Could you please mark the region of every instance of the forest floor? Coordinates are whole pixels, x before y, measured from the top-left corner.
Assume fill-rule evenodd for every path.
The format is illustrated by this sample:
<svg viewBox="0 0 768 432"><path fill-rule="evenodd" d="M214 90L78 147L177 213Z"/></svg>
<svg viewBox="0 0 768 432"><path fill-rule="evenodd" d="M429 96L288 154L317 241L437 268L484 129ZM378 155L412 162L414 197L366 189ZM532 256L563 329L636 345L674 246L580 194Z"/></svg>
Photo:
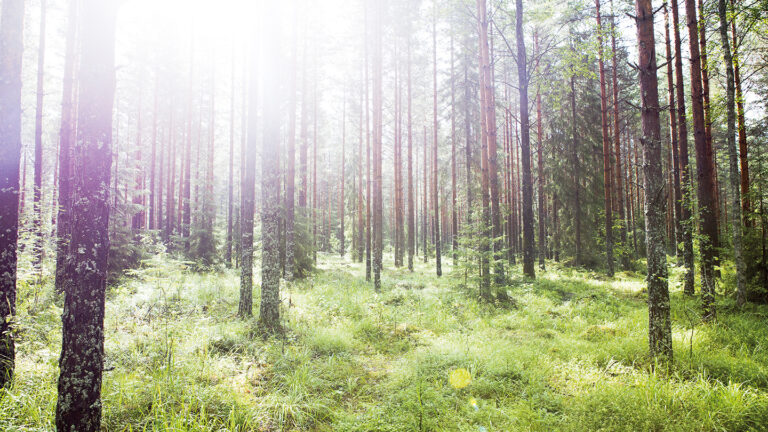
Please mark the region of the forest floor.
<svg viewBox="0 0 768 432"><path fill-rule="evenodd" d="M672 306L675 360L671 370L650 367L647 344L647 307L642 274L625 272L609 279L595 272L567 268L551 262L534 282L523 278L516 266L509 288L513 303L491 305L477 301L476 289L463 286L463 275L449 270L438 280L431 264L417 263L416 273L389 268L384 272L382 293L374 293L361 264L321 254L318 271L308 280L282 286L284 337L263 340L254 321L236 318L240 275L234 270L205 274L191 272L180 262L159 254L108 291L106 323L106 357L103 390L103 425L107 431L292 431L345 431L674 430L768 430L768 306L749 305L740 311L725 297L718 298L719 316L712 325L699 322L699 298L686 298L679 289L677 268L672 271ZM27 282L20 289L17 375L14 387L0 398L0 431L53 430L60 335L60 309L51 293L35 292ZM472 382L457 390L450 373L462 369L469 371ZM255 289L254 310L258 314L258 293Z"/></svg>

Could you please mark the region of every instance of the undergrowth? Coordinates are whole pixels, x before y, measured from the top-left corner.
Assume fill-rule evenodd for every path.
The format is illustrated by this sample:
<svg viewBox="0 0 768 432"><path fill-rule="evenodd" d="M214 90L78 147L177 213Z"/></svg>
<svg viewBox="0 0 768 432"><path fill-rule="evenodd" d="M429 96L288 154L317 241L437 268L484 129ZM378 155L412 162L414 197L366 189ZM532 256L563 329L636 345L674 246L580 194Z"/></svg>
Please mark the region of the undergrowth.
<svg viewBox="0 0 768 432"><path fill-rule="evenodd" d="M740 310L727 298L718 298L718 320L706 325L699 318L699 299L685 297L678 288L679 270L672 268L672 308L675 361L670 369L655 368L648 357L646 300L642 274L622 272L613 278L550 263L535 282L522 277L516 267L507 290L513 301L503 305L479 302L474 288L465 286L460 270L437 279L429 265L418 263L415 272L389 268L384 272L382 293L376 294L364 278L363 265L321 254L319 267L311 278L281 287L284 336L261 340L254 320L237 319L238 272L195 273L187 263L159 253L146 260L143 266L109 288L106 324L106 355L103 391L104 429L110 431L337 431L676 430L767 430L768 422L768 307L749 305ZM47 281L37 287L21 273L17 373L13 387L0 396L0 431L53 431L60 332L60 302ZM473 378L468 386L458 389L449 384L449 373L465 368Z"/></svg>

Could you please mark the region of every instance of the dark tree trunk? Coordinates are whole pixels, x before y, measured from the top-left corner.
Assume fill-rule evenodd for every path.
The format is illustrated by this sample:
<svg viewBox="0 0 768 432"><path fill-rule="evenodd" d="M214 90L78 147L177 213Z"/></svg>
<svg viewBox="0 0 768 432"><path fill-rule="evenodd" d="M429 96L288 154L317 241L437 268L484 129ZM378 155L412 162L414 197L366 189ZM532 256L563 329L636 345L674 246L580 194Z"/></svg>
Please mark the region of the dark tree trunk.
<svg viewBox="0 0 768 432"><path fill-rule="evenodd" d="M725 0L718 0L718 12L720 24L720 34L726 70L726 84L727 126L726 141L729 159L729 177L732 230L737 278L737 303L742 306L746 300L745 265L743 255L743 245L741 196L737 149L735 141L736 113L734 63L729 40L728 27L728 13Z"/></svg>
<svg viewBox="0 0 768 432"><path fill-rule="evenodd" d="M690 49L692 109L693 113L694 136L696 147L696 151L698 194L698 206L701 220L700 229L701 236L700 243L701 256L703 315L705 320L714 319L715 315L715 279L714 268L716 264L715 250L718 245L713 154L711 142L707 143L702 80L701 61L698 40L698 26L695 0L685 0Z"/></svg>
<svg viewBox="0 0 768 432"><path fill-rule="evenodd" d="M84 0L79 45L82 49L79 71L79 94L77 139L73 154L74 166L72 190L72 232L70 250L63 273L65 296L62 317L62 346L59 364L58 397L56 412L56 430L61 431L96 432L101 428L101 390L104 352L104 329L105 297L109 248L110 179L112 155L112 119L115 84L115 31L117 2L98 0Z"/></svg>
<svg viewBox="0 0 768 432"><path fill-rule="evenodd" d="M59 174L57 179L59 192L56 227L57 231L56 248L56 267L55 284L56 292L60 293L64 292L63 282L61 273L64 269L69 244L71 217L70 219L72 174L71 163L72 148L75 137L75 84L75 54L79 0L70 0L69 4L64 71L60 128L59 135Z"/></svg>
<svg viewBox="0 0 768 432"><path fill-rule="evenodd" d="M519 86L520 94L521 153L523 197L522 207L523 225L523 269L525 276L535 278L534 259L534 250L532 197L533 193L531 173L530 130L528 106L528 85L529 78L526 65L527 61L523 30L523 9L522 0L516 0L516 30Z"/></svg>
<svg viewBox="0 0 768 432"><path fill-rule="evenodd" d="M19 170L21 158L21 86L23 39L24 0L4 0L0 13L0 143L0 193L0 387L5 388L10 387L13 378L15 362L15 344L12 324L14 319L16 306L17 252L19 209Z"/></svg>
<svg viewBox="0 0 768 432"><path fill-rule="evenodd" d="M694 295L694 262L691 219L692 206L691 197L690 169L688 151L688 140L685 101L681 39L679 27L679 15L677 0L671 0L671 5L673 21L672 25L674 37L675 53L675 79L676 83L678 140L681 189L681 218L683 246L683 259L685 267L684 283L683 292L689 295Z"/></svg>
<svg viewBox="0 0 768 432"><path fill-rule="evenodd" d="M604 195L605 203L605 233L606 255L607 272L609 276L613 276L614 272L613 245L612 187L611 146L608 126L607 99L605 72L603 57L603 41L602 34L603 30L601 21L600 4L600 0L595 0L596 6L598 50L598 59L600 80L601 98L601 116L602 132Z"/></svg>
<svg viewBox="0 0 768 432"><path fill-rule="evenodd" d="M649 318L649 342L651 355L672 362L672 342L669 295L667 277L668 277L664 236L663 232L666 202L665 181L662 171L659 104L655 42L651 0L636 0L636 20L639 51L639 64L642 107L642 132L644 181L646 218L647 275Z"/></svg>

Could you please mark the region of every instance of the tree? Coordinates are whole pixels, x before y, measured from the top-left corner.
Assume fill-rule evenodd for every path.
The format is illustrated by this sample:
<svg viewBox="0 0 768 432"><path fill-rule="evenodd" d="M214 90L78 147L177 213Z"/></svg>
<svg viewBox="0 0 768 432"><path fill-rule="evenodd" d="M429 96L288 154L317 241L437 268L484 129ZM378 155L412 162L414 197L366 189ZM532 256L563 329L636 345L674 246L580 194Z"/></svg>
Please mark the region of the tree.
<svg viewBox="0 0 768 432"><path fill-rule="evenodd" d="M247 112L242 112L247 119L247 135L244 152L244 164L241 173L241 204L240 208L241 216L241 269L240 292L238 311L238 316L244 318L252 316L253 264L253 252L255 183L256 156L257 152L258 90L258 76L256 64L257 52L250 52L250 68L248 82L248 93ZM254 35L252 42L256 47L257 40Z"/></svg>
<svg viewBox="0 0 768 432"><path fill-rule="evenodd" d="M678 120L677 118L678 134L680 176L682 193L681 198L681 221L683 233L683 259L685 270L683 292L689 295L694 295L694 263L692 233L691 202L691 184L690 179L691 171L689 166L687 122L685 103L685 93L683 75L682 52L677 0L671 0L671 5L673 21L672 25L674 37L675 53L675 73Z"/></svg>
<svg viewBox="0 0 768 432"><path fill-rule="evenodd" d="M718 0L718 12L720 24L720 34L726 72L726 88L727 128L726 139L729 161L729 177L732 230L737 278L737 303L742 306L746 300L745 266L743 254L743 244L741 194L737 150L735 140L736 117L735 92L734 63L730 45L728 27L728 13L725 0Z"/></svg>
<svg viewBox="0 0 768 432"><path fill-rule="evenodd" d="M432 28L433 54L433 154L432 177L432 201L434 213L435 251L436 272L437 276L442 276L441 249L442 238L440 238L440 210L438 191L438 134L437 105L437 55L436 30L437 0L435 0L434 4Z"/></svg>
<svg viewBox="0 0 768 432"><path fill-rule="evenodd" d="M375 0L373 4L375 9L373 19L373 78L372 87L373 109L373 176L372 181L373 209L372 216L373 243L372 248L373 260L372 265L374 280L374 288L378 293L381 288L381 280L383 245L382 182L382 162L381 158L382 150L382 26L383 4L382 0Z"/></svg>
<svg viewBox="0 0 768 432"><path fill-rule="evenodd" d="M65 295L62 317L62 345L59 365L60 371L56 412L56 428L60 431L99 431L101 421L101 390L104 350L104 329L105 297L109 248L110 184L112 156L112 118L115 84L115 33L117 1L84 0L79 42L82 52L80 59L77 139L74 148L74 166L72 190L72 229L71 242L63 276Z"/></svg>
<svg viewBox="0 0 768 432"><path fill-rule="evenodd" d="M413 261L415 253L416 237L415 226L415 210L413 168L413 139L412 116L412 88L411 65L411 37L409 32L407 43L407 96L408 100L407 105L407 150L408 154L407 159L408 187L408 236L407 240L408 244L408 270L413 271ZM409 30L410 28L410 20L409 22Z"/></svg>
<svg viewBox="0 0 768 432"><path fill-rule="evenodd" d="M715 315L714 297L715 293L715 250L718 246L718 234L716 212L714 171L713 154L711 142L707 143L704 104L704 91L702 87L702 67L699 46L698 25L695 0L685 0L690 50L691 93L697 168L698 200L701 239L700 240L702 283L703 315L705 320L714 319Z"/></svg>
<svg viewBox="0 0 768 432"><path fill-rule="evenodd" d="M42 264L43 254L42 202L42 184L43 156L42 133L44 90L44 72L46 17L47 13L46 0L41 0L41 6L38 49L37 66L36 115L35 113L34 182L33 200L34 216L35 238L35 250L34 265L39 268Z"/></svg>
<svg viewBox="0 0 768 432"><path fill-rule="evenodd" d="M268 1L261 22L262 26L261 43L263 71L262 86L262 112L264 124L263 140L261 150L262 171L261 182L262 201L261 222L262 246L262 275L259 326L267 333L274 333L280 330L279 313L280 304L279 287L281 272L279 256L280 180L280 162L279 158L280 136L280 91L280 71L276 62L279 58L280 48L280 28L276 4Z"/></svg>
<svg viewBox="0 0 768 432"><path fill-rule="evenodd" d="M600 82L602 139L603 155L603 169L605 209L605 235L607 272L610 277L614 274L613 251L613 227L612 204L612 176L610 140L608 128L607 97L605 77L605 71L603 59L603 38L602 34L603 30L601 21L600 4L600 0L595 0L596 8L598 51L598 59Z"/></svg>
<svg viewBox="0 0 768 432"><path fill-rule="evenodd" d="M533 192L531 176L530 131L528 104L528 80L527 61L523 29L523 11L522 0L516 0L516 28L517 50L517 60L520 100L521 155L523 195L522 209L523 223L523 269L525 276L535 278L534 261L534 250L532 196Z"/></svg>
<svg viewBox="0 0 768 432"><path fill-rule="evenodd" d="M289 98L288 106L287 155L285 185L285 275L286 281L292 281L295 275L295 204L295 171L296 157L295 153L296 123L296 77L297 55L297 32L298 26L295 17L299 10L294 10L294 19L292 31L291 44L288 98ZM298 8L298 4L294 1L294 7Z"/></svg>
<svg viewBox="0 0 768 432"><path fill-rule="evenodd" d="M664 16L665 18L665 41L666 63L666 70L668 86L668 102L670 107L669 114L670 136L670 142L672 150L673 168L673 183L674 187L672 192L674 204L675 248L678 264L682 264L683 254L682 248L683 240L683 233L681 207L682 200L679 150L677 130L677 125L675 93L675 85L669 28L669 15L667 5L665 2Z"/></svg>
<svg viewBox="0 0 768 432"><path fill-rule="evenodd" d="M624 202L622 199L622 193L624 189L623 180L623 174L621 158L620 121L619 96L618 69L618 58L616 46L616 37L615 22L613 7L613 0L611 0L611 37L612 59L612 78L613 100L613 127L614 151L616 170L617 204L619 215L620 224L621 256L622 267L627 271L630 267L629 257L627 249L627 226L625 214Z"/></svg>
<svg viewBox="0 0 768 432"><path fill-rule="evenodd" d="M0 193L0 387L9 387L13 378L15 362L15 343L12 324L16 311L16 278L19 205L19 168L21 160L21 83L23 40L24 0L4 0L0 12L0 143Z"/></svg>
<svg viewBox="0 0 768 432"><path fill-rule="evenodd" d="M664 219L666 211L665 180L662 172L658 85L652 5L650 0L636 0L636 20L639 55L640 84L642 105L642 129L643 161L646 217L645 221L647 258L647 271L649 322L649 338L650 352L653 357L659 357L671 362L672 358L672 347L671 326L664 230Z"/></svg>
<svg viewBox="0 0 768 432"><path fill-rule="evenodd" d="M71 204L70 196L72 178L71 177L71 160L72 146L75 139L75 119L76 115L75 104L75 49L78 23L79 0L69 0L69 4L66 43L66 53L65 58L62 96L61 119L59 134L59 175L57 179L59 192L56 226L57 231L56 244L56 265L55 286L58 293L64 292L63 282L60 272L64 267L69 242L71 218L69 212ZM154 187L154 174L151 178ZM155 212L151 212L152 217Z"/></svg>
<svg viewBox="0 0 768 432"><path fill-rule="evenodd" d="M538 193L539 235L539 247L538 260L540 270L545 270L545 260L547 247L546 234L546 225L547 221L546 210L546 199L544 189L544 166L543 147L544 145L542 125L541 92L540 86L537 86L536 98L537 128L537 163L538 185ZM538 53L539 48L538 43L538 33L534 33L534 51Z"/></svg>

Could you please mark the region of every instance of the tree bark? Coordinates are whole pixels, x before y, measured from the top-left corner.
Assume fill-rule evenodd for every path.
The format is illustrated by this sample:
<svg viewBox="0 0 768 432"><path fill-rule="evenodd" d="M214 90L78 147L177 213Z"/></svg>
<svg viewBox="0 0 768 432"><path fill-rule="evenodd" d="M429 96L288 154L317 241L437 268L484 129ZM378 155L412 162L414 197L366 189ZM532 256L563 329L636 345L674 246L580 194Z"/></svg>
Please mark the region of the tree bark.
<svg viewBox="0 0 768 432"><path fill-rule="evenodd" d="M681 218L683 246L683 259L685 268L683 292L692 296L694 292L694 262L692 232L692 209L691 196L692 188L690 180L691 171L689 166L688 145L687 122L685 103L685 93L683 75L682 52L679 21L679 16L677 0L671 0L672 16L673 20L672 25L674 37L675 53L675 74L678 116L677 121L678 131L679 159L681 187Z"/></svg>
<svg viewBox="0 0 768 432"><path fill-rule="evenodd" d="M648 306L649 310L649 343L651 356L672 362L672 342L668 280L664 234L663 230L666 207L665 181L662 170L658 83L652 8L650 0L636 0L636 20L639 51L639 63L642 110L642 127L643 161L646 216L645 220L647 259Z"/></svg>
<svg viewBox="0 0 768 432"><path fill-rule="evenodd" d="M734 69L734 61L731 51L728 29L728 12L725 0L718 0L718 11L720 26L720 34L726 72L726 90L727 125L726 142L729 158L729 176L732 231L737 278L737 304L744 305L746 298L745 264L743 254L743 244L741 196L737 149L735 141L736 127L736 105Z"/></svg>
<svg viewBox="0 0 768 432"><path fill-rule="evenodd" d="M601 98L601 113L602 135L603 157L603 168L605 211L605 230L606 256L607 272L609 276L613 276L614 272L613 243L612 189L612 178L611 155L610 139L608 127L607 98L605 72L603 57L603 38L602 34L603 30L600 11L600 0L595 0L596 8L598 51L598 60L600 80Z"/></svg>
<svg viewBox="0 0 768 432"><path fill-rule="evenodd" d="M56 227L57 231L56 246L56 263L55 286L56 292L60 293L64 292L63 281L60 273L64 268L71 232L70 224L71 190L72 176L71 161L72 148L75 137L75 84L75 52L79 4L79 0L69 0L68 17L62 98L61 119L59 134L59 174L57 178L59 191ZM154 187L154 168L151 179ZM152 195L151 204L155 203ZM152 217L155 211L150 211ZM153 154L153 168L154 166L154 152Z"/></svg>
<svg viewBox="0 0 768 432"><path fill-rule="evenodd" d="M666 60L666 68L668 87L668 103L670 107L669 113L670 135L670 143L672 148L673 170L673 190L675 238L675 251L678 262L678 265L682 264L683 256L683 235L681 207L682 202L681 183L681 178L679 158L677 119L675 112L676 103L675 98L675 85L669 28L669 15L665 2L665 9L664 13L665 21L665 38Z"/></svg>
<svg viewBox="0 0 768 432"><path fill-rule="evenodd" d="M285 275L286 281L292 281L295 276L295 174L296 154L295 150L296 140L296 90L297 46L298 42L297 38L298 24L296 18L299 10L293 10L294 18L291 33L291 43L289 80L287 144L287 168L285 178ZM299 7L294 3L295 8Z"/></svg>
<svg viewBox="0 0 768 432"><path fill-rule="evenodd" d="M407 158L408 186L408 240L408 269L413 272L414 269L413 263L415 252L416 236L415 209L413 173L413 139L412 116L412 88L411 65L411 37L409 32L407 44L407 95L408 99L407 106L407 138L408 154Z"/></svg>
<svg viewBox="0 0 768 432"><path fill-rule="evenodd" d="M84 0L80 36L79 98L77 139L73 154L74 166L72 190L72 232L70 250L63 276L66 291L62 316L62 346L59 364L58 397L56 411L56 430L61 431L95 432L101 429L101 390L104 352L104 327L105 299L109 246L110 184L112 153L112 119L115 84L115 33L117 2L98 0Z"/></svg>
<svg viewBox="0 0 768 432"><path fill-rule="evenodd" d="M24 0L4 0L0 12L0 143L0 193L0 387L7 388L12 384L15 366L15 342L13 324L16 310L17 250L19 211L20 180L19 171L21 159L21 100L24 4Z"/></svg>
<svg viewBox="0 0 768 432"><path fill-rule="evenodd" d="M523 194L522 210L523 222L523 269L525 276L535 278L534 261L534 252L532 194L530 140L530 131L528 107L528 81L527 60L523 30L523 9L522 0L516 0L516 29L518 69L520 100L521 146L521 151Z"/></svg>
<svg viewBox="0 0 768 432"><path fill-rule="evenodd" d="M692 106L697 168L699 217L701 221L700 228L701 237L700 242L701 257L703 316L705 320L715 319L715 279L714 268L716 263L715 250L718 245L713 154L711 144L706 138L705 112L702 83L702 68L699 47L698 26L695 0L685 0L690 49Z"/></svg>
<svg viewBox="0 0 768 432"><path fill-rule="evenodd" d="M372 266L375 292L381 291L381 280L383 245L382 170L382 59L382 34L383 0L375 0L374 5L375 9L373 19L373 81L372 86L373 108L373 218L372 226L373 230L373 259Z"/></svg>
<svg viewBox="0 0 768 432"><path fill-rule="evenodd" d="M612 59L612 77L613 103L614 151L616 170L617 201L619 214L621 247L620 252L622 267L625 271L630 269L630 263L627 245L627 221L623 197L624 192L621 145L619 97L618 70L618 53L616 47L616 36L613 0L611 0L611 37Z"/></svg>
<svg viewBox="0 0 768 432"><path fill-rule="evenodd" d="M256 60L258 53L253 49L250 54L250 62L247 83L248 101L243 103L243 116L247 116L247 130L242 131L247 134L243 153L244 161L241 173L241 204L240 208L241 216L241 270L240 291L238 311L238 317L245 318L252 316L253 264L255 178L256 160L258 141L257 134L258 108L258 73ZM258 40L253 39L251 43L256 44Z"/></svg>
<svg viewBox="0 0 768 432"><path fill-rule="evenodd" d="M743 216L745 227L752 227L751 213L750 192L750 180L748 156L747 134L746 133L744 99L742 91L740 68L740 63L738 50L739 46L734 18L731 22L731 26L733 41L733 54L732 52L735 87L735 92L738 126L739 154L741 173L741 192Z"/></svg>
<svg viewBox="0 0 768 432"><path fill-rule="evenodd" d="M440 210L438 191L438 130L437 107L437 59L436 54L437 50L436 43L436 36L437 4L435 0L434 4L435 8L433 12L432 32L433 52L433 145L432 188L432 201L434 208L434 222L435 241L436 273L438 277L442 275L441 246L440 229Z"/></svg>
<svg viewBox="0 0 768 432"><path fill-rule="evenodd" d="M262 113L264 123L261 152L261 185L262 203L261 220L262 254L261 296L259 326L265 333L272 334L280 331L280 300L279 285L281 273L279 254L280 189L280 159L279 155L280 139L280 98L279 94L280 76L279 64L281 37L279 14L275 3L267 2L267 9L263 15L261 23L262 29L261 39L262 63Z"/></svg>

